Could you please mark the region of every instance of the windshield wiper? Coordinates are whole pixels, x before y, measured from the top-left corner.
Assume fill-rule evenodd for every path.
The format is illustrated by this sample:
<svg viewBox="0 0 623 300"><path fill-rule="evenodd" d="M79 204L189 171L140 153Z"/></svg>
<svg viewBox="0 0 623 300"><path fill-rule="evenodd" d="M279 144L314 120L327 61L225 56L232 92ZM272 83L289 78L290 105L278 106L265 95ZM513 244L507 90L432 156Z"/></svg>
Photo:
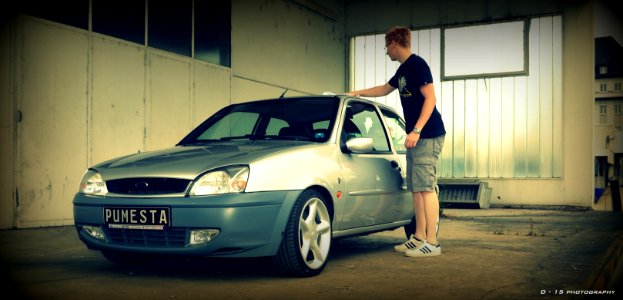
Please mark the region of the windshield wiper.
<svg viewBox="0 0 623 300"><path fill-rule="evenodd" d="M266 136L262 137L265 139L278 140L286 140L305 141L316 141L312 138L307 136Z"/></svg>
<svg viewBox="0 0 623 300"><path fill-rule="evenodd" d="M206 140L199 140L181 144L183 143L178 144L178 146L201 146L207 144L221 141L222 140L214 139L208 139Z"/></svg>
<svg viewBox="0 0 623 300"><path fill-rule="evenodd" d="M222 141L239 140L243 139L247 139L251 140L255 138L253 135L245 135L243 136L237 136L223 137L218 140Z"/></svg>

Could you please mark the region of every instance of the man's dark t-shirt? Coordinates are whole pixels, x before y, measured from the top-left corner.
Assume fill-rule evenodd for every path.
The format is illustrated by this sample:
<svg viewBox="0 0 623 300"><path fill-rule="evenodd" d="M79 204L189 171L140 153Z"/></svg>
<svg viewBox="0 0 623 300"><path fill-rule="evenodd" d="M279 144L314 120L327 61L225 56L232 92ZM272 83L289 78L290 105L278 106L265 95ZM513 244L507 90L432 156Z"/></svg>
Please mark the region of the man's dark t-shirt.
<svg viewBox="0 0 623 300"><path fill-rule="evenodd" d="M407 132L411 132L414 128L417 121L420 115L424 101L424 97L419 90L422 86L433 82L432 76L428 64L419 56L412 54L405 62L401 64L396 73L388 82L393 87L398 88L405 118ZM441 116L436 107L435 107L428 121L422 130L420 138L433 138L444 135L446 132Z"/></svg>

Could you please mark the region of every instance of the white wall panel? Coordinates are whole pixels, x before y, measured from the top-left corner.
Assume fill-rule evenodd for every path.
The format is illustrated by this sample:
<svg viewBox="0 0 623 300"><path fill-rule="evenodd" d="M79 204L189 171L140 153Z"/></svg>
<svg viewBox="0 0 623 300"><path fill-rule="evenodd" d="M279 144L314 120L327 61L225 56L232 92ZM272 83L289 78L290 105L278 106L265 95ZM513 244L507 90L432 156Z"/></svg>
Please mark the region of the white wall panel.
<svg viewBox="0 0 623 300"><path fill-rule="evenodd" d="M146 150L154 150L171 147L178 143L191 129L190 124L191 82L191 64L188 60L171 55L170 56L160 55L156 50L148 54L149 68L149 76L148 87L149 91L147 104L146 141Z"/></svg>
<svg viewBox="0 0 623 300"><path fill-rule="evenodd" d="M232 77L232 103L240 103L260 99L277 98L284 92L284 88L277 87L267 84L255 81L237 77ZM286 95L291 96L302 95L294 91L288 91Z"/></svg>
<svg viewBox="0 0 623 300"><path fill-rule="evenodd" d="M295 1L269 1L237 0L232 5L232 63L233 75L268 84L310 93L321 93L325 91L341 92L346 89L346 76L344 26L341 20L343 16L342 6L338 4L333 6L332 10L338 20L323 15Z"/></svg>
<svg viewBox="0 0 623 300"><path fill-rule="evenodd" d="M477 176L481 178L490 177L490 162L489 158L490 148L490 142L491 138L489 132L491 124L489 117L490 111L490 91L491 79L478 79L477 94L478 92L477 105L478 109L477 138L477 147L478 151L477 162Z"/></svg>
<svg viewBox="0 0 623 300"><path fill-rule="evenodd" d="M22 113L22 120L18 125L18 147L17 182L18 187L17 226L28 227L72 223L72 199L79 185L80 176L85 171L87 160L87 122L88 36L84 33L29 19L23 19L18 31L17 74L17 109Z"/></svg>
<svg viewBox="0 0 623 300"><path fill-rule="evenodd" d="M200 63L195 63L194 68L194 91L193 104L191 108L191 127L194 128L217 111L230 104L231 94L231 70Z"/></svg>
<svg viewBox="0 0 623 300"><path fill-rule="evenodd" d="M541 168L540 177L552 177L553 163L552 157L553 145L553 88L553 59L554 55L553 50L553 26L551 17L540 18L539 38L540 40L539 57L539 69L533 71L538 73L538 77L541 82L539 91L540 105L540 148L540 164Z"/></svg>
<svg viewBox="0 0 623 300"><path fill-rule="evenodd" d="M489 177L501 177L502 173L502 152L503 146L511 146L509 145L502 145L502 115L501 117L502 109L502 89L501 78L492 78L488 80L489 98L489 116L488 114L489 122Z"/></svg>
<svg viewBox="0 0 623 300"><path fill-rule="evenodd" d="M466 136L465 123L465 81L460 80L453 82L453 99L452 103L454 104L452 117L453 121L453 126L450 130L453 132L452 139L447 141L453 146L454 151L453 158L452 177L465 177L465 165L466 161L465 152L465 140Z"/></svg>
<svg viewBox="0 0 623 300"><path fill-rule="evenodd" d="M478 108L477 104L478 86L478 80L472 80L466 80L465 87L465 155L465 177L471 177L469 178L477 177L477 161L478 147L477 140Z"/></svg>
<svg viewBox="0 0 623 300"><path fill-rule="evenodd" d="M514 161L514 174L519 178L526 178L526 163L527 131L527 112L528 110L527 105L526 77L516 77L514 81L514 103L513 107L514 117L514 139L513 143L514 147L513 155Z"/></svg>
<svg viewBox="0 0 623 300"><path fill-rule="evenodd" d="M437 106L442 116L447 133L445 137L444 145L440 158L440 171L438 175L441 177L452 177L454 164L453 160L454 156L454 148L446 145L452 145L453 141L453 132L449 130L454 126L453 117L453 82L442 82L439 84L441 87L441 93L438 97L441 101L438 102ZM396 108L401 111L402 111L402 108Z"/></svg>
<svg viewBox="0 0 623 300"><path fill-rule="evenodd" d="M94 37L92 41L92 85L91 118L89 134L90 142L90 165L116 157L133 153L144 150L145 104L145 51L142 47L106 38Z"/></svg>
<svg viewBox="0 0 623 300"><path fill-rule="evenodd" d="M513 110L515 98L514 89L514 77L503 77L501 80L501 110L500 114L501 118L501 143L500 141L501 149L501 177L507 178L511 178L515 176L514 171L514 136L515 132L514 127L514 112Z"/></svg>
<svg viewBox="0 0 623 300"><path fill-rule="evenodd" d="M527 93L527 107L528 111L526 116L527 120L526 153L527 164L526 173L526 177L531 178L535 178L539 177L540 171L540 132L540 115L541 111L540 86L541 83L538 76L528 76L526 89ZM533 19L531 22L531 29L529 35L529 74L539 74L539 58L540 41L539 37L540 31L540 19Z"/></svg>
<svg viewBox="0 0 623 300"><path fill-rule="evenodd" d="M554 16L552 22L552 47L553 51L552 62L552 83L553 87L552 94L552 127L553 131L552 166L552 176L560 179L563 175L563 141L564 124L563 121L563 82L562 78L563 74L563 55L556 55L563 52L562 16Z"/></svg>

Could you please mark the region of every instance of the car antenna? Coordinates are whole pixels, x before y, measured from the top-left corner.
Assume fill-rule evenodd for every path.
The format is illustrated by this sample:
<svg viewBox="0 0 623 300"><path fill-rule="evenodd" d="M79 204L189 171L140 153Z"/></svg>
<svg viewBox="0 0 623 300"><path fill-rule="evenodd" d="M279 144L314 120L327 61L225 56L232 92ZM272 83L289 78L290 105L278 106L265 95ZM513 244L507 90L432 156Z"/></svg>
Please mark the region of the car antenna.
<svg viewBox="0 0 623 300"><path fill-rule="evenodd" d="M283 99L285 95L288 90L289 89L285 89L285 90L281 95L279 98L279 99Z"/></svg>

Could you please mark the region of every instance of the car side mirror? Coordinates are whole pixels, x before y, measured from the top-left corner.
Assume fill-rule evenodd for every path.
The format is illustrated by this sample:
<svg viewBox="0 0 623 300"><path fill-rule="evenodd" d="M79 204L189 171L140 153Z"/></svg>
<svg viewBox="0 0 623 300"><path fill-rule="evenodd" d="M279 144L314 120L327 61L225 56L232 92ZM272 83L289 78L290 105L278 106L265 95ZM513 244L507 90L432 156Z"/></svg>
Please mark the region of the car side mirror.
<svg viewBox="0 0 623 300"><path fill-rule="evenodd" d="M372 151L373 149L373 139L371 138L350 138L346 143L346 148L350 151L354 153L368 153Z"/></svg>

